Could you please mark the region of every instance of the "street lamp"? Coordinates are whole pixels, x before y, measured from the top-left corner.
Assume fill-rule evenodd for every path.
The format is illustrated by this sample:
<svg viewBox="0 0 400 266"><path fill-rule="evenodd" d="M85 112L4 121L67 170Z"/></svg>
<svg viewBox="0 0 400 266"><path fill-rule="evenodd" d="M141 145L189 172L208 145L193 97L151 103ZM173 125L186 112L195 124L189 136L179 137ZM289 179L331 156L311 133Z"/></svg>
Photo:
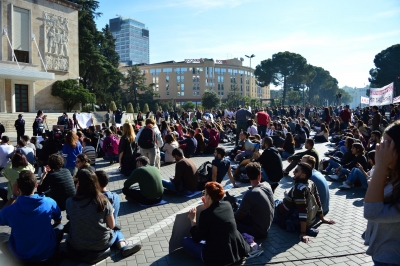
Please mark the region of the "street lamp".
<svg viewBox="0 0 400 266"><path fill-rule="evenodd" d="M245 55L246 57L250 59L250 69L251 67L251 59L255 57L255 56L253 53L251 56Z"/></svg>

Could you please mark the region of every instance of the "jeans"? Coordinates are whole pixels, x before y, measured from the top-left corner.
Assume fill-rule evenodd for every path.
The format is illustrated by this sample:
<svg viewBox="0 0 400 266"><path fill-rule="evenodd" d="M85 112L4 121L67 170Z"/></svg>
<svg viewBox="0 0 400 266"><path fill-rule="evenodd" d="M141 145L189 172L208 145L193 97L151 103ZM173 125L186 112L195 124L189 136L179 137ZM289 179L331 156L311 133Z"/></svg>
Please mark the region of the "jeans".
<svg viewBox="0 0 400 266"><path fill-rule="evenodd" d="M294 154L289 153L285 151L283 153L282 151L281 157L282 159L286 159Z"/></svg>
<svg viewBox="0 0 400 266"><path fill-rule="evenodd" d="M142 156L146 156L150 161L150 165L153 166L155 165L156 156L157 154L157 149L159 148L153 147L155 148L146 149L140 148L140 153Z"/></svg>
<svg viewBox="0 0 400 266"><path fill-rule="evenodd" d="M327 168L324 170L328 172L333 168L337 168L341 166L340 164L331 159L328 160L329 164ZM350 172L350 170L345 168L342 168L339 173L339 175L344 174L349 174Z"/></svg>
<svg viewBox="0 0 400 266"><path fill-rule="evenodd" d="M339 151L343 153L344 154L348 151L346 147L345 146L341 146L340 148L339 146Z"/></svg>
<svg viewBox="0 0 400 266"><path fill-rule="evenodd" d="M146 198L141 192L142 191L132 188L133 189L127 188L123 188L122 192L125 195L129 198L143 205L153 205L158 203L161 202L162 198L162 196L158 197L160 198L150 199Z"/></svg>
<svg viewBox="0 0 400 266"><path fill-rule="evenodd" d="M113 246L115 246L120 242L124 240L125 240L125 239L121 231L119 230L114 230L114 233L111 241L110 242L110 247Z"/></svg>
<svg viewBox="0 0 400 266"><path fill-rule="evenodd" d="M168 190L176 193L180 195L189 195L194 193L194 191L192 191L184 189L183 191L179 191L177 190L175 185L170 180L166 180L162 179L162 183L164 188Z"/></svg>
<svg viewBox="0 0 400 266"><path fill-rule="evenodd" d="M265 125L259 125L258 128L258 134L263 138L264 138L266 134L267 126Z"/></svg>
<svg viewBox="0 0 400 266"><path fill-rule="evenodd" d="M350 123L344 121L342 122L343 128L343 129L347 129L349 124Z"/></svg>
<svg viewBox="0 0 400 266"><path fill-rule="evenodd" d="M165 152L160 151L160 161L165 162Z"/></svg>
<svg viewBox="0 0 400 266"><path fill-rule="evenodd" d="M276 184L280 182L275 182L270 180L268 177L268 176L265 171L264 168L261 168L261 179L264 181L268 182L270 184Z"/></svg>
<svg viewBox="0 0 400 266"><path fill-rule="evenodd" d="M106 160L110 160L111 163L111 161L118 162L119 162L119 155L117 154L106 154L104 158Z"/></svg>
<svg viewBox="0 0 400 266"><path fill-rule="evenodd" d="M192 239L193 238L186 237L184 239L183 237L182 244L183 248L187 251L193 256L198 259L198 260L203 261L202 256L202 252L204 245L204 244L194 242Z"/></svg>
<svg viewBox="0 0 400 266"><path fill-rule="evenodd" d="M357 168L353 168L350 173L350 174L347 179L347 183L351 184L355 184L354 183L357 179L360 180L361 184L362 184L363 188L368 188L367 178L365 176L361 170Z"/></svg>

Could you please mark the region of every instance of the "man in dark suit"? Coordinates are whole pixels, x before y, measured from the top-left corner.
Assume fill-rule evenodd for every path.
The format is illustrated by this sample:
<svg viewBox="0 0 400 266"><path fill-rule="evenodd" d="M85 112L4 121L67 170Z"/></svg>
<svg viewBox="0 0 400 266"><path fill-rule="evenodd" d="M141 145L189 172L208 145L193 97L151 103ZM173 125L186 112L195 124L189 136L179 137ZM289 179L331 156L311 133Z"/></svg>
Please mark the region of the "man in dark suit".
<svg viewBox="0 0 400 266"><path fill-rule="evenodd" d="M19 141L21 136L25 135L25 120L21 118L23 117L22 114L19 114L18 117L18 119L16 120L14 125L16 129L17 133L17 141Z"/></svg>

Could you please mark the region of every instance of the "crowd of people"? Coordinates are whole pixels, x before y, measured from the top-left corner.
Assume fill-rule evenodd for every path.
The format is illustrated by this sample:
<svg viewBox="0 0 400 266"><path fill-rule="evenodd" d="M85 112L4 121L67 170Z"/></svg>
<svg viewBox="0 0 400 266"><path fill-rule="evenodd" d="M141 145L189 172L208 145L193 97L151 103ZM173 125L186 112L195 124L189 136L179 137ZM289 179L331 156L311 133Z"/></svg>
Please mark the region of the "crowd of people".
<svg viewBox="0 0 400 266"><path fill-rule="evenodd" d="M45 115L40 110L34 124L34 135L31 139L20 129L24 123L21 114L15 123L18 139L16 148L11 145L8 137L3 134L0 147L0 171L8 181L8 189L0 188L0 196L6 204L0 212L0 225L9 225L12 231L6 248L17 261L26 263L50 260L54 258L63 234L67 234L67 249L71 257L81 261L93 263L109 255L110 246L119 249L122 256L128 256L140 251L141 245L126 241L117 222L120 200L118 195L107 190L108 176L106 172L97 170L96 159L102 158L111 164L118 163L120 171L126 178L122 190L127 200L146 205L160 204L165 193L186 197L203 190L204 210L199 214L193 209L187 214L191 224L190 237L182 240L182 247L207 265L227 265L241 261L250 254L261 251L253 240L266 238L273 222L284 230L297 233L300 241L307 242L318 234L316 223L335 224L333 220L325 218L329 211L330 196L327 180L343 182L339 188L344 190L359 187L367 189L363 214L369 223L364 235L367 252L376 263L396 264L400 258L398 237L400 210L400 175L399 165L400 135L399 108L391 105L388 117L377 107L350 110L349 106L327 107L318 108L308 105L304 108L298 106L262 108L251 111L245 108L206 111L196 110L182 113L163 111L137 115L133 123L117 123L109 110L102 125L77 129L65 112L58 122L65 127L62 131L44 131ZM227 177L234 188L246 185L251 186L239 200L228 195L221 183ZM293 176L293 186L282 195L274 194L284 176ZM175 174L166 180L161 177L161 168L169 164L175 164ZM192 156L214 155L214 159L196 168ZM325 143L332 148L322 157L315 148L315 143ZM66 210L68 222L62 226L61 213ZM43 239L43 235L50 235L51 239L38 246L38 240ZM224 144L234 145L233 149L225 150ZM33 226L41 229L34 232L27 230ZM290 164L284 169L282 160L287 160ZM36 241L26 241L27 235Z"/></svg>

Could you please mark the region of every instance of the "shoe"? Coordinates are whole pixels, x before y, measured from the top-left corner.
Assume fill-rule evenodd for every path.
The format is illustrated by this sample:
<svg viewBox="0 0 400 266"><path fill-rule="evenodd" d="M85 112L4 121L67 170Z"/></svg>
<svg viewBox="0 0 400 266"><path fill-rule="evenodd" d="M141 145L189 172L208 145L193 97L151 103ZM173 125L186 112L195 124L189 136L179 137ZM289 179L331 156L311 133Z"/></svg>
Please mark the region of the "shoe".
<svg viewBox="0 0 400 266"><path fill-rule="evenodd" d="M123 257L127 257L133 254L138 252L141 248L142 246L139 244L134 244L131 242L127 242L125 246L121 248L120 252Z"/></svg>
<svg viewBox="0 0 400 266"><path fill-rule="evenodd" d="M329 178L336 181L339 180L339 176L335 174L333 175L328 175Z"/></svg>
<svg viewBox="0 0 400 266"><path fill-rule="evenodd" d="M338 189L350 189L354 186L352 185L350 185L346 183L348 182L344 181L342 185L338 187L340 188Z"/></svg>

